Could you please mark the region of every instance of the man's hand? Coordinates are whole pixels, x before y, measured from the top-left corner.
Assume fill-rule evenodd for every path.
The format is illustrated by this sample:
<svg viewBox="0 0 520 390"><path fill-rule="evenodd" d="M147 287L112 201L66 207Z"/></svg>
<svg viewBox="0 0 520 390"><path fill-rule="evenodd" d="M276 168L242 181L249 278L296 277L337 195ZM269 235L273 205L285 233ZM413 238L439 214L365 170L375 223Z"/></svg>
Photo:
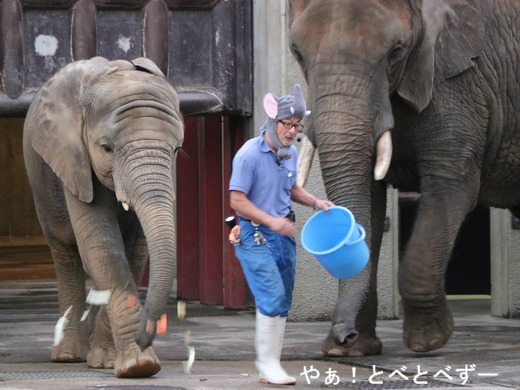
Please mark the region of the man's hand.
<svg viewBox="0 0 520 390"><path fill-rule="evenodd" d="M235 225L231 231L229 235L229 240L231 244L238 245L240 244L240 239L241 229L242 229L240 225Z"/></svg>
<svg viewBox="0 0 520 390"><path fill-rule="evenodd" d="M313 206L314 210L324 210L327 214L329 213L329 209L328 208L332 206L335 206L333 202L327 200L323 200L316 198L314 202L313 201Z"/></svg>
<svg viewBox="0 0 520 390"><path fill-rule="evenodd" d="M291 237L295 235L295 224L291 221L288 219L284 217L279 217L277 218L273 218L271 223L268 225L271 229L272 230L281 234L285 236L287 236Z"/></svg>

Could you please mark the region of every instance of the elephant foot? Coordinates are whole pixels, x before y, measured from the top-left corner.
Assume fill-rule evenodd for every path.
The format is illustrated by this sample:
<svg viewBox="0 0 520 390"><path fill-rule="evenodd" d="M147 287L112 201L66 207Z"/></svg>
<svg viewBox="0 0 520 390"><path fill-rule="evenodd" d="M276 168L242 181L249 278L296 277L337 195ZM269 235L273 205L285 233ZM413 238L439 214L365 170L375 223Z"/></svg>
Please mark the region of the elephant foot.
<svg viewBox="0 0 520 390"><path fill-rule="evenodd" d="M134 342L129 343L119 352L115 362L114 372L117 377L122 378L149 377L159 372L161 368L161 363L152 347L149 347L142 352L139 346Z"/></svg>
<svg viewBox="0 0 520 390"><path fill-rule="evenodd" d="M92 368L103 369L103 368L108 369L113 369L115 366L116 355L114 349L109 350L99 347L93 347L87 356L87 361L88 367Z"/></svg>
<svg viewBox="0 0 520 390"><path fill-rule="evenodd" d="M64 335L64 336L59 345L55 346L52 351L51 355L51 359L53 362L68 363L82 362L86 360L88 350L88 346L82 342L72 335Z"/></svg>
<svg viewBox="0 0 520 390"><path fill-rule="evenodd" d="M116 354L113 336L109 324L107 313L103 308L97 317L95 327L91 338L90 347L90 351L87 356L87 363L90 368L100 368L113 369L115 365Z"/></svg>
<svg viewBox="0 0 520 390"><path fill-rule="evenodd" d="M415 352L428 352L443 347L451 336L454 326L452 314L448 307L445 298L429 306L425 306L423 302L420 306L410 300L403 300L404 313L403 336L403 340L406 347Z"/></svg>
<svg viewBox="0 0 520 390"><path fill-rule="evenodd" d="M381 354L382 350L382 344L378 337L375 334L369 335L362 333L358 334L355 338L341 344L337 343L337 339L334 335L334 330L332 330L322 344L322 351L324 356L333 357L361 357Z"/></svg>

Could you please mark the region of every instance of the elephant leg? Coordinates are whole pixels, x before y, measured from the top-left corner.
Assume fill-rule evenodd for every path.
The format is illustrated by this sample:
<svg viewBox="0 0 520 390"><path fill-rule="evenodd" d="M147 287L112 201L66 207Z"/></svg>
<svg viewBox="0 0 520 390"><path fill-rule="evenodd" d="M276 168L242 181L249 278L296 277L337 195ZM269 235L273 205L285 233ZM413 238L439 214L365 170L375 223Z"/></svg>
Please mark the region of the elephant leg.
<svg viewBox="0 0 520 390"><path fill-rule="evenodd" d="M456 191L463 186L460 182L445 182L441 185L431 186L424 183L414 228L399 270L399 285L404 311L403 339L406 346L410 349L417 352L427 352L444 346L451 335L453 330L453 319L445 298L445 274L455 240L461 225L468 212L473 208L476 200L476 189L468 185L467 191ZM478 184L478 179L473 181Z"/></svg>
<svg viewBox="0 0 520 390"><path fill-rule="evenodd" d="M368 356L380 354L382 350L382 344L376 333L376 323L378 307L377 292L377 268L384 224L386 213L386 185L381 182L372 182L372 204L371 223L372 229L370 233L367 232L367 242L372 248L369 263L363 273L367 271L368 275L357 280L355 276L352 280L343 280L339 282L339 298L336 306L332 329L322 345L322 352L327 356L337 357L344 356ZM352 314L346 304L349 300L348 294L354 291L362 291L366 278L369 286L365 286L365 294L355 317L355 329L348 325L353 323L349 318Z"/></svg>
<svg viewBox="0 0 520 390"><path fill-rule="evenodd" d="M126 255L134 280L135 285L139 286L140 282L146 263L148 253L145 238L138 220L133 212L126 212L120 218L120 226L125 246ZM89 367L94 368L115 368L116 353L113 336L107 312L105 308L101 308L96 318L96 322L91 339L91 349L88 355L87 360ZM131 297L129 302L134 301Z"/></svg>
<svg viewBox="0 0 520 390"><path fill-rule="evenodd" d="M145 236L137 217L134 213L126 212L120 220L121 229L125 245L126 254L136 287L135 301L139 308L139 316L141 316L142 308L139 298L138 291L148 258L148 250ZM143 353L139 348L138 353L148 357L148 366L144 364L144 371L148 367L151 371L150 376L156 372L152 372L155 368L160 369L160 362L154 351L153 347L149 346ZM141 376L138 371L131 368L124 371L123 376L131 377L136 376ZM132 341L132 348L135 348L136 343Z"/></svg>
<svg viewBox="0 0 520 390"><path fill-rule="evenodd" d="M94 368L102 368L113 369L115 365L116 353L111 327L107 312L105 307L100 307L99 311L95 317L95 322L93 331L91 337L90 346L90 350L87 356L87 362L89 367Z"/></svg>
<svg viewBox="0 0 520 390"><path fill-rule="evenodd" d="M366 299L362 304L355 321L355 329L346 328L344 322L334 324L331 330L322 345L322 351L325 356L336 357L344 357L342 356L356 357L369 356L381 354L382 350L382 343L376 334L377 300L376 287L370 286L367 292ZM343 342L339 343L337 338L337 334L344 334ZM370 273L376 272L371 270Z"/></svg>
<svg viewBox="0 0 520 390"><path fill-rule="evenodd" d="M160 362L151 346L142 352L136 343L135 338L142 312L142 307L138 299L134 299L137 295L137 287L130 267L126 257L125 248L121 234L115 210L119 207L112 193L97 182L95 182L95 197L93 202L89 204L81 202L68 191L66 193L72 224L76 234L78 247L85 268L93 280L96 290L110 290L110 296L107 304L105 305L114 342L115 354L114 370L117 377L144 377L153 375L160 370ZM111 357L107 356L103 359L108 362ZM135 301L133 305L128 304Z"/></svg>
<svg viewBox="0 0 520 390"><path fill-rule="evenodd" d="M57 277L58 289L58 297L61 317L70 308L67 318L68 322L66 326L63 330L63 337L59 344L54 346L51 355L51 360L55 362L74 362L85 361L88 351L89 346L88 337L88 328L80 321L85 309L85 276L77 250L71 245L66 245L59 243L55 240L49 240L49 244L55 267Z"/></svg>
<svg viewBox="0 0 520 390"><path fill-rule="evenodd" d="M26 167L33 191L38 218L44 235L49 246L53 260L56 275L60 316L61 317L69 310L67 316L68 323L63 330L63 337L59 343L53 347L51 354L51 360L55 362L76 362L85 360L88 352L88 328L80 321L85 309L85 274L77 247L74 233L72 227L68 221L69 217L64 194L60 189L62 184L56 177L54 173L32 149L24 148Z"/></svg>
<svg viewBox="0 0 520 390"><path fill-rule="evenodd" d="M108 304L101 308L96 320L96 326L92 337L91 350L88 357L89 368L113 368L117 377L146 377L156 374L162 366L152 346L142 351L135 341L135 334L138 328L138 321L142 314L143 308L137 297L137 289L127 288L112 288Z"/></svg>
<svg viewBox="0 0 520 390"><path fill-rule="evenodd" d="M129 313L131 317L139 319L142 314L143 308L138 299L135 299L135 303L133 306L129 305L129 295L124 293L116 294L112 295L107 310L110 321L116 349L116 358L114 370L117 377L145 377L153 375L160 371L161 364L154 350L151 346L142 351L135 341L135 335L137 331L139 323L135 322L129 323L125 322L121 323L121 319L115 314L121 307L125 307L125 311Z"/></svg>

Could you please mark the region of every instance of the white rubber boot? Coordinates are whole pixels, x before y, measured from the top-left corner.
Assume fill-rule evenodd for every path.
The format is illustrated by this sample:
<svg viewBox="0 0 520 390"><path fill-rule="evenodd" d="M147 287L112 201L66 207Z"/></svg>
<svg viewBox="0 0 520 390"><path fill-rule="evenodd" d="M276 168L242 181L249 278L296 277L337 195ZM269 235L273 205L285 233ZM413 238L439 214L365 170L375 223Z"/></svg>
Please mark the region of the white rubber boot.
<svg viewBox="0 0 520 390"><path fill-rule="evenodd" d="M257 359L255 364L260 373L260 382L279 385L294 385L297 380L293 377L289 376L280 364L280 360L286 321L286 317L282 317L278 316L274 317L265 316L257 310L256 315L255 342L255 346L257 354Z"/></svg>

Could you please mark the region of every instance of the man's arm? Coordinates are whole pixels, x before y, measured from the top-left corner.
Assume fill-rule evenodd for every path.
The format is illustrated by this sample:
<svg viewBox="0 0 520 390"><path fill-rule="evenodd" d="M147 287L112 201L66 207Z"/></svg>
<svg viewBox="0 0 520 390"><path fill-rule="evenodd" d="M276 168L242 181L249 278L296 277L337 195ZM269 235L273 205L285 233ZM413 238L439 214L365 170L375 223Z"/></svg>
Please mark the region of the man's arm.
<svg viewBox="0 0 520 390"><path fill-rule="evenodd" d="M305 206L311 207L315 210L323 209L328 214L328 207L333 206L335 204L327 200L323 200L319 199L305 190L301 185L295 184L291 190L291 200L296 202Z"/></svg>
<svg viewBox="0 0 520 390"><path fill-rule="evenodd" d="M277 232L286 236L294 236L295 232L294 223L286 218L275 217L265 212L260 209L246 197L246 194L242 192L232 190L230 193L230 207L248 219L267 226L272 230Z"/></svg>

